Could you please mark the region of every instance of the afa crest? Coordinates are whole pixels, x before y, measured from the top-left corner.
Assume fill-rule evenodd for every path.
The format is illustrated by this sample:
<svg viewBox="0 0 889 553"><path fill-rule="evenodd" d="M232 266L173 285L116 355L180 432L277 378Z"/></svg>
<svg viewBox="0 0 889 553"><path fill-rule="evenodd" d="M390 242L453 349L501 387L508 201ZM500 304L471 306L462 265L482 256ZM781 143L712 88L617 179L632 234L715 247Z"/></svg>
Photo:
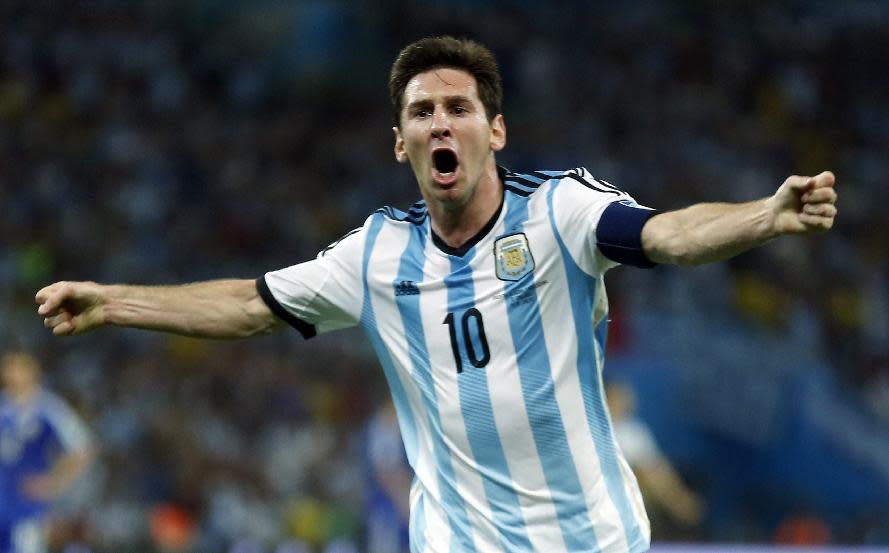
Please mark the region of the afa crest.
<svg viewBox="0 0 889 553"><path fill-rule="evenodd" d="M506 281L517 281L534 270L535 264L530 249L527 237L524 233L520 233L501 237L495 241L494 247L496 274L499 279Z"/></svg>

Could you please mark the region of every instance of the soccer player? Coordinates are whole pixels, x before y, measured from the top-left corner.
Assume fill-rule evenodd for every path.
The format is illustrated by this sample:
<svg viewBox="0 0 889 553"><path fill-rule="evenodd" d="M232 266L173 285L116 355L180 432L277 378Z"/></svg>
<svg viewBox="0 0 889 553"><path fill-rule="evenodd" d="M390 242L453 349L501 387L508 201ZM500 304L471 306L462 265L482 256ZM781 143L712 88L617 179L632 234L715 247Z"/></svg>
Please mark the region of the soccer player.
<svg viewBox="0 0 889 553"><path fill-rule="evenodd" d="M83 422L64 401L41 385L41 369L34 355L21 351L5 353L0 362L2 370L3 392L0 396L0 553L42 553L47 550L45 520L52 501L66 491L73 482L89 467L94 455L92 440Z"/></svg>
<svg viewBox="0 0 889 553"><path fill-rule="evenodd" d="M287 322L306 337L354 325L363 327L379 357L393 397L409 462L416 473L410 496L412 552L636 552L648 549L650 530L636 481L615 444L601 379L607 319L603 273L619 263L647 267L659 262L692 265L725 259L783 234L819 232L831 228L836 212L833 173L789 177L772 196L742 204L700 204L664 214L638 205L628 194L582 169L517 173L498 167L494 156L506 146L506 125L501 110L501 83L495 60L487 49L471 41L440 37L423 39L404 48L393 65L389 83L395 118L394 154L397 161L411 166L423 198L406 212L385 207L370 215L364 224L324 250L316 259L265 274L256 280L223 280L168 287L102 285L91 282L57 282L37 292L38 312L55 335L77 335L102 325L128 326L205 337L243 337L270 332Z"/></svg>

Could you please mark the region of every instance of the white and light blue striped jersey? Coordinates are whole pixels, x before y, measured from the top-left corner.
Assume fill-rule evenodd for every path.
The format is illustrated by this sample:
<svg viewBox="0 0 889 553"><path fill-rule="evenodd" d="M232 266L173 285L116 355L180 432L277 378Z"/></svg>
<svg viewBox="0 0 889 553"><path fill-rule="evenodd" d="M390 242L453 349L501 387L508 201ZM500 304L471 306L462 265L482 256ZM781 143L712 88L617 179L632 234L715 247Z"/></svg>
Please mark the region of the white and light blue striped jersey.
<svg viewBox="0 0 889 553"><path fill-rule="evenodd" d="M416 475L411 492L411 546L413 553L498 552L635 552L647 550L651 533L637 484L615 441L603 391L602 373L608 309L602 274L620 262L651 266L640 250L641 225L655 212L637 205L627 194L579 169L518 174L500 171L505 194L499 211L479 234L459 249L448 248L431 230L429 214L421 201L405 213L388 208L377 211L363 225L308 262L268 273L257 281L259 292L272 310L307 336L360 324L369 336L384 370L395 403L407 455Z"/></svg>

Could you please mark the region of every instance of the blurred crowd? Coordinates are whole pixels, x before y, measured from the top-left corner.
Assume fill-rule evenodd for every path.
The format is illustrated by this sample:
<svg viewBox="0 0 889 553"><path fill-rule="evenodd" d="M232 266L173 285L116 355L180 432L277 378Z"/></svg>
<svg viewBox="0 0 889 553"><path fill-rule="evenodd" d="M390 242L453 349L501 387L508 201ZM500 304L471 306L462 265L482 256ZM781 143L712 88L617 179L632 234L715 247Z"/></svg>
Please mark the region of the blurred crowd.
<svg viewBox="0 0 889 553"><path fill-rule="evenodd" d="M360 335L350 332L305 342L293 332L243 343L214 343L110 329L77 339L53 340L42 327L32 299L36 290L57 279L166 284L220 277L254 277L312 256L383 204L407 208L419 196L410 171L394 163L386 84L389 66L402 45L421 36L446 33L473 37L492 47L503 70L509 145L497 161L517 170L587 167L593 174L626 189L642 204L666 210L699 201L746 201L772 193L787 175L835 171L840 195L838 226L825 236L782 240L718 266L699 269L616 270L609 278L613 324L609 356L650 349L644 320L715 320L730 333L769 337L787 359L817 358L830 372L826 377L878 428L889 429L889 221L879 200L889 168L889 71L889 4L882 2L509 2L491 1L353 3L344 1L230 2L0 2L0 333L38 351L54 389L69 399L93 429L102 448L99 466L61 508L56 541L106 551L353 551L362 548L362 493L366 472L365 424L386 393L381 374ZM889 543L886 526L877 524L876 534L835 528L831 539ZM733 539L704 518L685 538L707 540ZM663 346L665 354L702 339L699 333Z"/></svg>

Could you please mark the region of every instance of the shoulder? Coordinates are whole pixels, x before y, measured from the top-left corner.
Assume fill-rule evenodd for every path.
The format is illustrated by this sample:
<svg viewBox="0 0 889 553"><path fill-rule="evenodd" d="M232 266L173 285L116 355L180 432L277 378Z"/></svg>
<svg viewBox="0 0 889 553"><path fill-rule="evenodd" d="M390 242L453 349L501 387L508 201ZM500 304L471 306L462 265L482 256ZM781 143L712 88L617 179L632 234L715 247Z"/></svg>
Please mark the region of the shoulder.
<svg viewBox="0 0 889 553"><path fill-rule="evenodd" d="M531 195L548 183L556 191L560 194L577 194L601 196L605 198L616 198L625 196L624 192L606 181L596 178L584 167L579 167L566 170L540 170L521 173L509 171L501 167L501 175L506 191L526 197Z"/></svg>
<svg viewBox="0 0 889 553"><path fill-rule="evenodd" d="M55 420L67 418L75 416L73 410L66 400L54 392L44 389L39 394L35 401L35 404L41 413L51 420Z"/></svg>
<svg viewBox="0 0 889 553"><path fill-rule="evenodd" d="M368 220L369 222L375 217L382 217L384 221L395 223L405 223L413 225L422 225L428 216L428 210L424 200L419 200L413 204L407 212L401 210L390 206L385 206L377 210Z"/></svg>
<svg viewBox="0 0 889 553"><path fill-rule="evenodd" d="M319 252L318 256L319 260L332 254L341 254L345 252L356 253L363 249L369 238L374 241L385 226L402 232L416 227L423 227L429 214L424 201L420 200L411 206L407 212L390 206L381 207L368 216L363 225L346 233Z"/></svg>

